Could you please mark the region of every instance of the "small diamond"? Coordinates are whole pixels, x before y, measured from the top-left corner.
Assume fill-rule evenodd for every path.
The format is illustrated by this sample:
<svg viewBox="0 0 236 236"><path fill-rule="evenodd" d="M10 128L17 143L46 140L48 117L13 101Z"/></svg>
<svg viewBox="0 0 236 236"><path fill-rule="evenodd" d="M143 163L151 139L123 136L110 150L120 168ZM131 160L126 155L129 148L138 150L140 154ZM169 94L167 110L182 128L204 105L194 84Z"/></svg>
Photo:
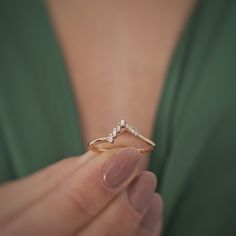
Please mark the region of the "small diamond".
<svg viewBox="0 0 236 236"><path fill-rule="evenodd" d="M123 120L122 118L120 123L122 127L124 127L126 122L125 122L124 118Z"/></svg>
<svg viewBox="0 0 236 236"><path fill-rule="evenodd" d="M116 136L117 135L117 131L116 128L113 128L113 136Z"/></svg>
<svg viewBox="0 0 236 236"><path fill-rule="evenodd" d="M108 139L108 140L111 144L113 141L113 139L112 134L109 134Z"/></svg>
<svg viewBox="0 0 236 236"><path fill-rule="evenodd" d="M118 124L116 129L118 133L119 131L120 133L121 128L120 124Z"/></svg>
<svg viewBox="0 0 236 236"><path fill-rule="evenodd" d="M138 130L135 128L133 128L134 132L133 134L136 136L138 135Z"/></svg>

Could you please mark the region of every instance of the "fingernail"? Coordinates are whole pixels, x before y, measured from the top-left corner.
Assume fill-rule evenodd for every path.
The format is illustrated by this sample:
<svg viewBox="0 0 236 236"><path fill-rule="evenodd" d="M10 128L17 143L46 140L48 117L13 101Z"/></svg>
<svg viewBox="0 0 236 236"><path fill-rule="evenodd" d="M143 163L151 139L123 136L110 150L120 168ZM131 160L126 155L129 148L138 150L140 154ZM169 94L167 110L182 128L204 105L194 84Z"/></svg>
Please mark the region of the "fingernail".
<svg viewBox="0 0 236 236"><path fill-rule="evenodd" d="M112 158L106 162L103 168L102 172L102 176L104 184L109 188L115 188L121 185L127 178L131 176L134 171L138 168L140 154L138 150L133 148L125 148L113 154Z"/></svg>
<svg viewBox="0 0 236 236"><path fill-rule="evenodd" d="M141 228L142 228L146 231L152 234L157 230L157 228L161 229L162 223L162 209L163 207L161 201L160 196L159 196L155 194L152 200L152 202L146 214L145 215L141 224Z"/></svg>
<svg viewBox="0 0 236 236"><path fill-rule="evenodd" d="M128 195L128 198L131 205L137 212L142 213L147 206L149 205L156 187L156 179L155 175L150 172L144 172L140 175L132 182L127 191Z"/></svg>

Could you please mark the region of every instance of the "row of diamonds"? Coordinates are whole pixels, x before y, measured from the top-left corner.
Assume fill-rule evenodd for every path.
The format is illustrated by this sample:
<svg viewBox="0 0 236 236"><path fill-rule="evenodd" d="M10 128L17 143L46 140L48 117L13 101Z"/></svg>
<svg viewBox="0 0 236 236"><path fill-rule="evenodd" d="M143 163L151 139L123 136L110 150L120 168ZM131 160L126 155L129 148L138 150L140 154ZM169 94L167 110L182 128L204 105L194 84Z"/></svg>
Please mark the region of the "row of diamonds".
<svg viewBox="0 0 236 236"><path fill-rule="evenodd" d="M131 133L136 136L138 135L138 132L128 124L127 125L126 121L123 119L122 118L120 123L117 123L117 127L115 128L113 128L112 134L111 132L107 138L107 141L111 143L115 142L114 141L114 138L116 138L118 134L119 132L120 134L121 128L125 128Z"/></svg>
<svg viewBox="0 0 236 236"><path fill-rule="evenodd" d="M114 139L115 138L116 138L118 134L121 130L121 128L125 127L125 121L123 120L121 120L121 123L117 123L117 127L115 128L113 128L113 132L110 134L109 135L107 138L107 140L108 142L113 143Z"/></svg>

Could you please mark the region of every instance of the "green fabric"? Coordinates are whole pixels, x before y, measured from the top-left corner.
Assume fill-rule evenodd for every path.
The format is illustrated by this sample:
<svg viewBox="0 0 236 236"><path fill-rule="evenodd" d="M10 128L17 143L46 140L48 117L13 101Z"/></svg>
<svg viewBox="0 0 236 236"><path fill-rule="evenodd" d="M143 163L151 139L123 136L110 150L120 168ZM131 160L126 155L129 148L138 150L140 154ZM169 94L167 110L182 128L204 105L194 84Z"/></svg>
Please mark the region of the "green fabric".
<svg viewBox="0 0 236 236"><path fill-rule="evenodd" d="M158 140L159 148L152 156L151 168L159 177L159 190L163 195L165 206L165 221L163 235L192 236L220 236L225 235L229 236L236 235L236 227L235 222L236 213L236 114L236 1L209 1L200 2L176 50L167 78L159 111L158 120L154 134L154 139Z"/></svg>
<svg viewBox="0 0 236 236"><path fill-rule="evenodd" d="M41 1L35 1L27 0L19 1L5 0L0 2L0 143L0 181L22 177L65 157L82 154L85 148L81 138L73 95L72 95L68 77L56 40L45 11Z"/></svg>
<svg viewBox="0 0 236 236"><path fill-rule="evenodd" d="M163 236L209 236L236 235L236 226L234 222L236 214L236 149L234 144L236 137L236 2L232 0L201 0L198 5L175 51L166 80L152 139L158 143L158 149L153 152L151 158L150 169L156 173L159 178L159 190L163 195L165 206ZM79 155L85 151L85 146L82 141L80 125L74 99L67 72L58 46L46 12L41 2L28 0L18 1L3 0L0 4L0 182L25 176L60 159L68 156Z"/></svg>

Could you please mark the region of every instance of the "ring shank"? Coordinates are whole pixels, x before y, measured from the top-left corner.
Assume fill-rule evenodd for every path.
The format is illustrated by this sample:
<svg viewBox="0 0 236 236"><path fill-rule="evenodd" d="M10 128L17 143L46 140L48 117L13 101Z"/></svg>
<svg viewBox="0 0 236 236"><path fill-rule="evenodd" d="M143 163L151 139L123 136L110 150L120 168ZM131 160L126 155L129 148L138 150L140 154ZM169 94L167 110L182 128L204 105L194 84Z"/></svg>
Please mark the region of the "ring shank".
<svg viewBox="0 0 236 236"><path fill-rule="evenodd" d="M99 144L105 143L109 142L107 141L107 137L102 137L104 138L99 138L92 141L88 144L89 151L90 150L99 153L106 151L109 151L107 150L112 149L112 147L110 148L103 148L99 147ZM143 148L139 148L137 149L141 152L139 153L144 153L152 151L156 146L155 143L145 137L140 134L138 134L137 137L141 139L141 140L147 144L147 146ZM115 146L120 148L125 147L129 147L127 146L121 145L123 146Z"/></svg>

